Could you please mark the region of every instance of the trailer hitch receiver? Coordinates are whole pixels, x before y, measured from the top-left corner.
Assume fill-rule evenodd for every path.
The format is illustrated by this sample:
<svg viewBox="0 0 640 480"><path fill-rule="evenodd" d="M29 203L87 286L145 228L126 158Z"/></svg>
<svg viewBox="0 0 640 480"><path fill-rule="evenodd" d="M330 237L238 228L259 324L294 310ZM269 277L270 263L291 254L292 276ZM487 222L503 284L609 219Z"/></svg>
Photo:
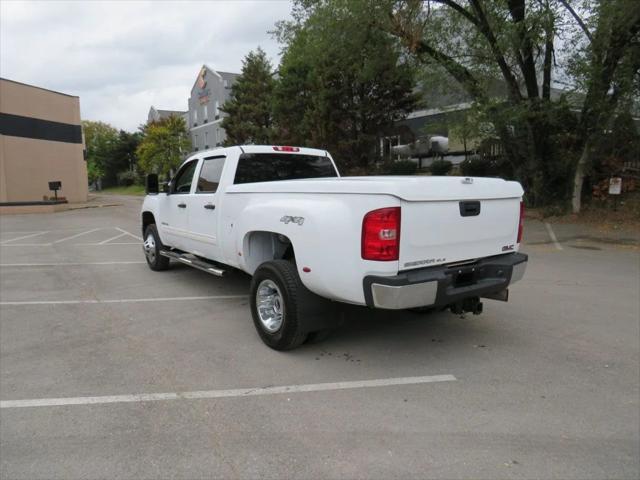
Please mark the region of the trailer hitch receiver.
<svg viewBox="0 0 640 480"><path fill-rule="evenodd" d="M483 304L478 297L471 297L450 305L449 307L452 313L457 314L461 314L469 312L475 315L480 315L483 311Z"/></svg>

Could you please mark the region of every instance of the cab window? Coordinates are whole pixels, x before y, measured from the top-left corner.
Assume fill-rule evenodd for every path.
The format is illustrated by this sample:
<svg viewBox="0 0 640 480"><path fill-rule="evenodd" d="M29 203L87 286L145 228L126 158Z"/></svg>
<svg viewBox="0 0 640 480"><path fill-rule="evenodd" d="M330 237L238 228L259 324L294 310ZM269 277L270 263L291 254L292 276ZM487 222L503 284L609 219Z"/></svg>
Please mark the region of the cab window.
<svg viewBox="0 0 640 480"><path fill-rule="evenodd" d="M310 179L332 177L338 177L336 170L329 157L312 155L271 153L244 153L240 157L235 176L234 183L239 184L259 182L267 182L283 180Z"/></svg>
<svg viewBox="0 0 640 480"><path fill-rule="evenodd" d="M205 158L199 175L196 191L196 193L215 193L218 188L225 160L225 156L219 156L215 157L211 157Z"/></svg>
<svg viewBox="0 0 640 480"><path fill-rule="evenodd" d="M193 179L198 160L195 159L187 163L179 170L172 183L172 193L177 194L185 194L190 192Z"/></svg>

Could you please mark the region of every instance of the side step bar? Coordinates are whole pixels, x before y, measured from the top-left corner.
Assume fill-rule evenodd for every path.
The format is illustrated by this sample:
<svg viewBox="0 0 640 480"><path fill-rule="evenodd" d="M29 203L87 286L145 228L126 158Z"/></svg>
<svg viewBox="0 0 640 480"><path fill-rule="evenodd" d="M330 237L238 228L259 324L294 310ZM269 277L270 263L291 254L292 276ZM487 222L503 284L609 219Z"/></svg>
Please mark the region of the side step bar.
<svg viewBox="0 0 640 480"><path fill-rule="evenodd" d="M215 264L201 259L189 254L176 252L167 250L161 250L160 255L164 256L203 271L207 273L221 277L225 275L226 271Z"/></svg>

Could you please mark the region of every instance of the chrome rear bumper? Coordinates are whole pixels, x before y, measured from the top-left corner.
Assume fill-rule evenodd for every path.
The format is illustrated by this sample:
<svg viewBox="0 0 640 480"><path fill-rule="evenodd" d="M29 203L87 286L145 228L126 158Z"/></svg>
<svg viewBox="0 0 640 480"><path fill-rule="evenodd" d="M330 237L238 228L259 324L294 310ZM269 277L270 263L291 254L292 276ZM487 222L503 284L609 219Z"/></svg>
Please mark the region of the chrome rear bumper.
<svg viewBox="0 0 640 480"><path fill-rule="evenodd" d="M519 253L512 253L482 259L476 262L462 266L441 266L407 271L391 277L369 276L364 279L364 292L366 304L371 307L397 310L427 306L444 307L468 298L494 295L505 290L509 285L521 279L524 275L528 259L527 255Z"/></svg>

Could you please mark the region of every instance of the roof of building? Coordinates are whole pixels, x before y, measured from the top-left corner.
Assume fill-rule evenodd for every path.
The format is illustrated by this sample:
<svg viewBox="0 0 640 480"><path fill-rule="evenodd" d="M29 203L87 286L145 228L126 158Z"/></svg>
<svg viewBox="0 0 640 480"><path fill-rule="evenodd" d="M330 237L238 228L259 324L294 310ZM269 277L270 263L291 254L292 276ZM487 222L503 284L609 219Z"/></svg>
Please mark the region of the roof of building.
<svg viewBox="0 0 640 480"><path fill-rule="evenodd" d="M222 75L226 75L236 77L240 75L240 73L227 72L221 71L217 71L218 74Z"/></svg>
<svg viewBox="0 0 640 480"><path fill-rule="evenodd" d="M172 110L158 109L151 105L149 115L151 115L151 112L155 112L155 116L156 114L158 119L164 119L169 117L173 115L176 116L180 116L184 115L188 113L188 111L180 111Z"/></svg>
<svg viewBox="0 0 640 480"><path fill-rule="evenodd" d="M79 98L79 96L65 93L49 89L34 85L9 79L0 76L0 80L10 82L16 84L34 88L52 93L70 97L75 98Z"/></svg>
<svg viewBox="0 0 640 480"><path fill-rule="evenodd" d="M203 69L205 69L210 72L214 75L220 78L226 77L233 79L241 74L237 73L225 72L218 71L205 64L204 63L198 72L198 75L195 80L190 91L193 92L193 91L197 84L199 76Z"/></svg>
<svg viewBox="0 0 640 480"><path fill-rule="evenodd" d="M158 109L156 109L156 111L160 117L160 118L164 118L173 115L182 115L188 113L188 111L165 110Z"/></svg>

